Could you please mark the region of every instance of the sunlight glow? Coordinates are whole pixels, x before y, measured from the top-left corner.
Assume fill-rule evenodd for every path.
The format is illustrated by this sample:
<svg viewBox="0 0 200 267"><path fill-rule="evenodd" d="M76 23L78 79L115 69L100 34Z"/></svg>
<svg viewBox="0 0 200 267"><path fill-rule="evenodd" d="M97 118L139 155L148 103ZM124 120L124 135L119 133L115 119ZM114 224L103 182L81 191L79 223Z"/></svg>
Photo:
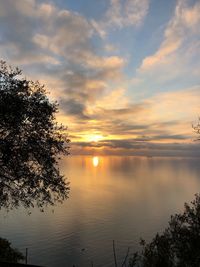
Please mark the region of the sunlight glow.
<svg viewBox="0 0 200 267"><path fill-rule="evenodd" d="M93 135L92 137L91 135L90 141L93 142L97 142L103 139L103 136L101 135Z"/></svg>
<svg viewBox="0 0 200 267"><path fill-rule="evenodd" d="M93 161L93 166L96 167L99 165L99 159L96 155L94 158L93 156L92 163Z"/></svg>

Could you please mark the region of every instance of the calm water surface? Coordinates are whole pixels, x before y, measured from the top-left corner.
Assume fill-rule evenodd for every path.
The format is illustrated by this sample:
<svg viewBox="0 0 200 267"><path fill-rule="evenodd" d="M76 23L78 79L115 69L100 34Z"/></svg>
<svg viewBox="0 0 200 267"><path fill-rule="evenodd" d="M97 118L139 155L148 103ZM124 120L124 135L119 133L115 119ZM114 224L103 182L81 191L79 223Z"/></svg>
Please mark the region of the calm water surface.
<svg viewBox="0 0 200 267"><path fill-rule="evenodd" d="M7 213L0 211L0 236L8 239L23 252L27 246L29 250L29 263L52 267L60 267L76 265L81 267L90 266L92 260L95 266L113 266L112 239L116 241L118 259L120 264L128 246L134 251L140 248L138 244L140 237L150 240L156 232L165 228L171 214L181 211L185 201L190 202L196 193L200 191L200 159L124 157L68 157L62 161L61 168L68 178L71 184L70 198L62 205L55 207L53 212L51 208L42 213L35 209L30 216L23 208Z"/></svg>

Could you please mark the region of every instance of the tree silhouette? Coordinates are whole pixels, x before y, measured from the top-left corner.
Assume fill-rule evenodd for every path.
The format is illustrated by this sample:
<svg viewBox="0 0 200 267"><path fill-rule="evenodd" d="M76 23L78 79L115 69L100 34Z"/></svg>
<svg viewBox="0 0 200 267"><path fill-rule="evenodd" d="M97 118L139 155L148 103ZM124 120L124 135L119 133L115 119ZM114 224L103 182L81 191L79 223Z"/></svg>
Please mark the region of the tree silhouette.
<svg viewBox="0 0 200 267"><path fill-rule="evenodd" d="M68 146L69 140L66 136L64 127L57 124L55 120L55 115L58 110L58 106L56 102L51 103L47 97L44 87L38 82L29 81L21 76L21 71L17 68L8 67L4 61L0 61L0 207L11 208L20 206L20 204L27 208L37 206L42 209L44 205L49 204L53 205L57 201L62 201L68 196L69 188L68 184L60 173L58 166L58 154L68 154Z"/></svg>
<svg viewBox="0 0 200 267"><path fill-rule="evenodd" d="M11 247L11 243L7 240L2 238L0 238L0 261L5 262L11 262L16 263L20 261L20 260L24 260L24 258L23 254L16 249Z"/></svg>
<svg viewBox="0 0 200 267"><path fill-rule="evenodd" d="M196 134L199 136L199 137L195 140L200 141L200 119L199 117L198 123L196 125L192 125L193 128Z"/></svg>
<svg viewBox="0 0 200 267"><path fill-rule="evenodd" d="M168 226L162 234L157 234L150 243L147 243L143 240L141 241L142 249L141 253L134 254L134 258L130 258L129 267L137 266L146 267L200 267L200 195L196 193L195 199L189 206L186 202L184 212L176 215L172 216Z"/></svg>

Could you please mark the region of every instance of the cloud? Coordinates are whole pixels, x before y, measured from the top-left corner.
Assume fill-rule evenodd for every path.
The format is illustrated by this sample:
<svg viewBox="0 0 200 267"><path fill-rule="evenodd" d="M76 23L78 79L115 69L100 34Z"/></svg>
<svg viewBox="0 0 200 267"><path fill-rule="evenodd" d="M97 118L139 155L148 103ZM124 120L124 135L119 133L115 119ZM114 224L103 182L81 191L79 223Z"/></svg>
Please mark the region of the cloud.
<svg viewBox="0 0 200 267"><path fill-rule="evenodd" d="M125 27L135 26L136 27L142 24L148 12L149 6L149 0L110 0L109 2L109 6L107 11L102 20L97 21L93 19L91 22L94 28L99 35L103 38L106 36L107 32L118 29L121 29Z"/></svg>
<svg viewBox="0 0 200 267"><path fill-rule="evenodd" d="M200 2L198 1L193 4L194 5L189 5L189 1L183 0L178 0L177 4L173 18L171 19L166 28L164 34L164 39L159 48L154 54L143 59L142 63L139 69L140 72L158 70L161 68L163 68L171 66L171 71L177 74L177 70L175 68L179 67L180 70L183 70L183 66L180 65L188 58L186 58L190 50L190 48L193 44L195 40L200 34L199 26L200 22Z"/></svg>
<svg viewBox="0 0 200 267"><path fill-rule="evenodd" d="M87 154L110 155L117 155L148 156L153 157L151 156L166 157L178 157L176 156L185 157L200 157L200 144L180 144L174 143L168 144L152 143L148 143L144 141L141 142L136 140L128 139L124 139L119 140L113 139L114 140L103 141L96 144L92 144L91 142L75 143L71 154Z"/></svg>
<svg viewBox="0 0 200 267"><path fill-rule="evenodd" d="M149 119L152 120L156 120L157 122L161 121L163 122L171 120L183 121L188 122L192 119L196 119L200 109L200 104L199 106L198 100L200 96L200 86L198 85L193 87L171 92L167 92L159 93L151 98L150 97L147 101L152 107L152 111L149 115Z"/></svg>
<svg viewBox="0 0 200 267"><path fill-rule="evenodd" d="M35 57L43 59L43 55L46 56L46 55L54 57L59 56L66 56L68 51L66 50L76 45L78 47L82 46L89 47L88 39L92 34L93 30L87 19L76 13L65 10L61 10L52 4L41 4L34 0L22 1L23 0L15 1L8 0L8 1L3 0L0 4L0 9L3 10L0 14L1 28L1 45L7 45L9 49L4 49L4 53L10 53L10 46L15 48L11 56L19 61L25 58L29 58L29 63L33 59L35 63Z"/></svg>
<svg viewBox="0 0 200 267"><path fill-rule="evenodd" d="M98 153L102 150L114 148L115 149L126 149L131 150L135 148L135 146L151 149L151 144L158 147L158 143L163 144L162 148L165 149L165 144L185 144L193 143L195 136L192 125L197 118L200 107L198 102L200 91L199 85L198 87L183 89L176 92L170 92L160 93L137 104L127 103L129 102L123 103L123 106L117 105L114 108L107 102L104 107L102 101L101 106L94 106L93 112L85 112L91 118L87 120L83 130L82 124L75 126L74 131L78 136L82 135L82 139L73 143L75 139L71 142L77 147L79 147L79 152L87 147L87 151L94 149L98 149ZM102 135L102 140L96 143L91 143L92 136L96 135ZM112 98L109 98L113 105ZM179 146L173 148L176 150ZM108 152L111 153L110 149Z"/></svg>
<svg viewBox="0 0 200 267"><path fill-rule="evenodd" d="M78 101L77 101L74 99L69 99L65 100L61 99L60 102L60 106L65 113L69 116L76 116L83 120L88 120L89 118L89 117L85 115L85 111L86 107Z"/></svg>
<svg viewBox="0 0 200 267"><path fill-rule="evenodd" d="M93 57L88 57L87 61L86 62L90 68L91 67L97 69L111 69L112 71L116 69L118 69L124 66L125 62L126 61L122 58L116 56L106 57L97 57L91 56Z"/></svg>
<svg viewBox="0 0 200 267"><path fill-rule="evenodd" d="M149 1L147 0L139 0L141 1L135 0L128 0L124 1L120 0L110 0L110 6L106 14L107 21L108 27L112 27L121 28L127 26L132 26L132 25L136 26L142 23L144 19L147 14L149 6Z"/></svg>
<svg viewBox="0 0 200 267"><path fill-rule="evenodd" d="M125 59L116 55L108 56L99 55L93 45L92 38L94 38L95 30L92 24L89 20L78 13L70 11L66 9L60 9L52 3L44 3L34 0L20 1L4 0L0 2L0 48L1 56L9 62L20 66L31 79L38 79L45 83L50 90L53 97L60 99L61 107L65 114L79 118L89 118L84 114L86 105L91 105L92 102L104 95L109 86L110 80L113 83L123 79L122 70L126 63Z"/></svg>
<svg viewBox="0 0 200 267"><path fill-rule="evenodd" d="M147 81L148 89L152 90L152 83L159 79L167 79L188 73L187 78L198 74L198 62L195 67L190 62L195 56L200 47L199 39L194 36L199 36L200 8L199 1L190 6L186 1L178 1L174 15L166 27L163 40L158 50L153 54L144 59L135 77L130 79L124 74L124 69L128 63L127 59L121 55L119 49L100 37L104 36L114 29L141 25L148 12L149 0L110 0L109 8L103 18L98 21L90 20L76 12L59 8L51 2L45 2L33 0L20 0L16 1L8 0L1 0L0 5L0 53L9 63L19 65L24 71L25 75L32 79L38 79L45 84L51 93L51 97L58 100L60 104L60 112L57 117L60 121L69 125L72 141L76 147L89 149L105 149L111 153L111 148L120 153L127 149L130 153L134 153L135 149L142 151L167 149L164 143L184 143L191 142L192 136L192 129L191 125L198 115L199 107L200 89L199 85L183 89L182 85L177 91L153 94L140 100L132 99L127 89L133 93L139 85L142 94L144 82ZM95 135L101 135L103 139L94 144L88 141ZM135 82L134 87L130 88L131 80Z"/></svg>

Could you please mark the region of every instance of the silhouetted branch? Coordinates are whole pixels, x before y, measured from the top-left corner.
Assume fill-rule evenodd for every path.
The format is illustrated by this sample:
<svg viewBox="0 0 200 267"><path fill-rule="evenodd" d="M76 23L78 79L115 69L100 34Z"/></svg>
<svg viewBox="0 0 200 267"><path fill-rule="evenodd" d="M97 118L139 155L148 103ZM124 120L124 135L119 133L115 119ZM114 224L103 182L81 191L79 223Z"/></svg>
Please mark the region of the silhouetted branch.
<svg viewBox="0 0 200 267"><path fill-rule="evenodd" d="M124 260L121 267L125 266L126 267L126 263L129 255L129 252L130 248L128 246L127 252L125 256Z"/></svg>
<svg viewBox="0 0 200 267"><path fill-rule="evenodd" d="M115 245L115 241L113 239L113 251L114 259L115 267L117 267L117 261L116 254Z"/></svg>

